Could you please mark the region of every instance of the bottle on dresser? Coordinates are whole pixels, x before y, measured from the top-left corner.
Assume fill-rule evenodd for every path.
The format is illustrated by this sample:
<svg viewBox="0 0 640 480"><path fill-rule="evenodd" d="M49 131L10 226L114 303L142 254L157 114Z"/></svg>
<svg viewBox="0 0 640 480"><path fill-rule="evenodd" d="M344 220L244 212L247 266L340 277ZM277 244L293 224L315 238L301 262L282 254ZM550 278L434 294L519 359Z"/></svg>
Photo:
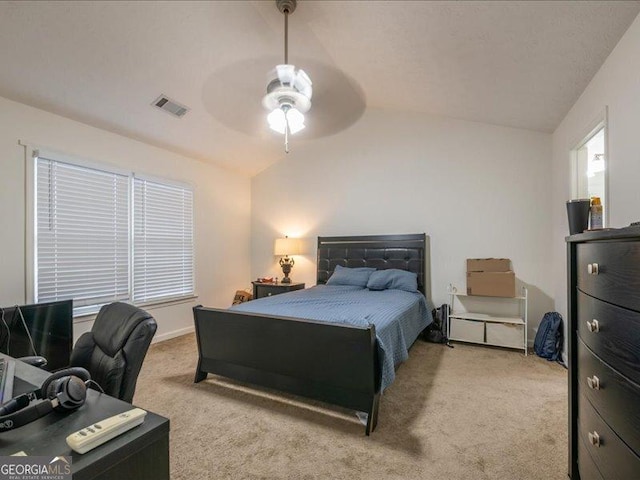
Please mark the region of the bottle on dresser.
<svg viewBox="0 0 640 480"><path fill-rule="evenodd" d="M595 196L591 197L590 216L589 220L590 226L590 230L603 229L603 207L601 203L600 197Z"/></svg>

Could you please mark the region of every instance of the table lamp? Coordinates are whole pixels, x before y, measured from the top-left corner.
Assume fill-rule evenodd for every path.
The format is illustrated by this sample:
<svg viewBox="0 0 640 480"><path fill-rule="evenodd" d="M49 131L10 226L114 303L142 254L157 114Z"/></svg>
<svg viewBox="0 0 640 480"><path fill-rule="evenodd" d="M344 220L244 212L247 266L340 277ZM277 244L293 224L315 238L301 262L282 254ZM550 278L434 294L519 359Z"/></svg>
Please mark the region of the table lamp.
<svg viewBox="0 0 640 480"><path fill-rule="evenodd" d="M289 255L299 255L301 250L299 240L286 237L284 238L279 238L275 240L274 251L274 256L281 256L279 263L282 268L284 276L280 283L291 283L291 279L288 276L295 262Z"/></svg>

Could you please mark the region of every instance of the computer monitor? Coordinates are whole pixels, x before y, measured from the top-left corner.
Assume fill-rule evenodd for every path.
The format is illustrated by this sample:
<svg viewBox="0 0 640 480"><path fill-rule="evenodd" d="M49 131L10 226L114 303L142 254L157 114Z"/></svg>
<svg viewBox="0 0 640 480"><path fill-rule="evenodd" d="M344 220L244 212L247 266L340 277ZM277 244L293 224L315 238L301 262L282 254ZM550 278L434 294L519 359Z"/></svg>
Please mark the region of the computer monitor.
<svg viewBox="0 0 640 480"><path fill-rule="evenodd" d="M45 357L48 363L45 369L50 371L60 369L68 366L73 342L73 300L60 301L20 306L15 306L1 309L0 314L4 314L4 322L0 321L0 351L15 358L19 357L36 355Z"/></svg>

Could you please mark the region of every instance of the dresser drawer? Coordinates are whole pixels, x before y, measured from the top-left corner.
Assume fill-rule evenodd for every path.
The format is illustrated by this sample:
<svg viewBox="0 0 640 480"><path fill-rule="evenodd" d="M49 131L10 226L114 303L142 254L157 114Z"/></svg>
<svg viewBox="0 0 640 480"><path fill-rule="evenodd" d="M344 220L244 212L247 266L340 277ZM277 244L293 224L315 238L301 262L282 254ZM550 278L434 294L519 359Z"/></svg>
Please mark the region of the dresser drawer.
<svg viewBox="0 0 640 480"><path fill-rule="evenodd" d="M586 347L582 341L578 341L578 363L577 374L581 393L585 395L595 409L605 421L630 448L640 454L640 387L615 371L599 359Z"/></svg>
<svg viewBox="0 0 640 480"><path fill-rule="evenodd" d="M612 367L635 382L640 384L640 313L610 305L578 291L577 328L580 337L584 342L595 354Z"/></svg>
<svg viewBox="0 0 640 480"><path fill-rule="evenodd" d="M578 468L580 475L580 480L604 480L588 451L589 447L581 438L577 441L578 449L577 453L578 459Z"/></svg>
<svg viewBox="0 0 640 480"><path fill-rule="evenodd" d="M261 298L278 294L285 293L290 290L286 288L282 288L278 286L274 285L273 286L269 285L262 285L257 287L257 298Z"/></svg>
<svg viewBox="0 0 640 480"><path fill-rule="evenodd" d="M258 299L268 297L298 290L304 289L305 285L304 283L265 283L253 282L253 295L254 299Z"/></svg>
<svg viewBox="0 0 640 480"><path fill-rule="evenodd" d="M621 242L609 242L587 243L577 245L577 285L580 290L594 297L631 309L640 310L640 259L640 241Z"/></svg>
<svg viewBox="0 0 640 480"><path fill-rule="evenodd" d="M640 479L640 458L633 453L601 418L591 405L584 395L578 395L578 438L585 443L587 450L603 477L607 479L614 479L625 480ZM598 440L596 445L592 444L596 437Z"/></svg>

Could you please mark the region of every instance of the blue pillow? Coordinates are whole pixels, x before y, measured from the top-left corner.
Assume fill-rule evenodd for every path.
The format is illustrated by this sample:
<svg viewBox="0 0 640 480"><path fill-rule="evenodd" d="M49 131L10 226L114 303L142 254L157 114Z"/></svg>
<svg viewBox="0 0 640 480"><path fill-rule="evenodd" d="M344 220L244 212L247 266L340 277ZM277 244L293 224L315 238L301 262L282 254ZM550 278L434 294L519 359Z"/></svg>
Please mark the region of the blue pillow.
<svg viewBox="0 0 640 480"><path fill-rule="evenodd" d="M362 267L354 268L341 267L341 265L337 265L333 273L326 283L329 285L349 285L362 287L366 287L370 276L375 270L375 268Z"/></svg>
<svg viewBox="0 0 640 480"><path fill-rule="evenodd" d="M377 270L370 275L367 285L367 289L374 290L396 289L411 292L417 292L417 273L396 269L387 269L385 270Z"/></svg>

